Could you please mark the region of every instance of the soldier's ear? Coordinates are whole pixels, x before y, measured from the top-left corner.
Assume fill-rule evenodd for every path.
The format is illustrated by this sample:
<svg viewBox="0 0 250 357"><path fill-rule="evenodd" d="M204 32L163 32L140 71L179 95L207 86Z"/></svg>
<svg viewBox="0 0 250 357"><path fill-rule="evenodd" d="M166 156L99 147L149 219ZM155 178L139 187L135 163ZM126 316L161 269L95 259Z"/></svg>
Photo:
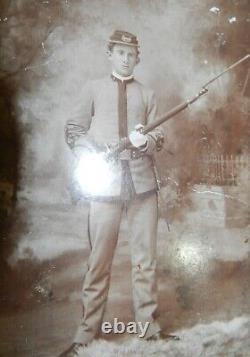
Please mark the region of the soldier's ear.
<svg viewBox="0 0 250 357"><path fill-rule="evenodd" d="M138 55L136 59L136 64L139 64L140 60L140 57Z"/></svg>
<svg viewBox="0 0 250 357"><path fill-rule="evenodd" d="M112 54L110 50L107 50L106 52L108 59L110 59Z"/></svg>

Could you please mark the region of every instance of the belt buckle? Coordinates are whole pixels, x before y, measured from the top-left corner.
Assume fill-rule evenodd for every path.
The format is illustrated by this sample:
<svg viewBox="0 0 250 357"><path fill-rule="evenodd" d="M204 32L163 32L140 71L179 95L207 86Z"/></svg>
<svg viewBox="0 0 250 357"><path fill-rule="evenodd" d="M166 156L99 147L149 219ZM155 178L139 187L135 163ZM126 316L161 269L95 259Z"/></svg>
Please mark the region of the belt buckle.
<svg viewBox="0 0 250 357"><path fill-rule="evenodd" d="M141 157L142 156L138 150L128 149L123 150L120 154L120 160L124 160L128 161L131 160L135 160Z"/></svg>
<svg viewBox="0 0 250 357"><path fill-rule="evenodd" d="M125 160L127 161L131 159L131 150L127 149L123 150L120 154L120 160Z"/></svg>

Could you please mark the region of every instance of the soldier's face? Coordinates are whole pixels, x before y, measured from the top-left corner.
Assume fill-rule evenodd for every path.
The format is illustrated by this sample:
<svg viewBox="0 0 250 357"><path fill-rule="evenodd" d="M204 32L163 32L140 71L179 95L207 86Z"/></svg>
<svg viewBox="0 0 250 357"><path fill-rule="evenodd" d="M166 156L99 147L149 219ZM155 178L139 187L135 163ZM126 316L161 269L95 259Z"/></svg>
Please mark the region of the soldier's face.
<svg viewBox="0 0 250 357"><path fill-rule="evenodd" d="M112 66L112 70L116 72L119 75L126 77L132 75L135 66L138 62L139 61L138 57L137 50L135 47L127 45L119 44L115 44L111 51L109 53L109 59L111 62Z"/></svg>

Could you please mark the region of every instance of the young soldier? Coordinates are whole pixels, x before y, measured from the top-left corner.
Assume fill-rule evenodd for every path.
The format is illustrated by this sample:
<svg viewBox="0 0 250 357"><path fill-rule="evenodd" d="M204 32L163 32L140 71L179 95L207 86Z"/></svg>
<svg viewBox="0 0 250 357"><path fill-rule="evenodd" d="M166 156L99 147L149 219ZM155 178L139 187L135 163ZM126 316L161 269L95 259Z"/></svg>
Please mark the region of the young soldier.
<svg viewBox="0 0 250 357"><path fill-rule="evenodd" d="M83 315L73 345L59 357L70 357L79 356L82 349L97 336L100 331L109 287L111 265L117 242L122 213L125 208L128 221L131 251L133 298L136 322L150 323L144 339L151 340L157 340L164 337L159 325L156 318L157 306L156 267L156 247L158 212L157 207L157 185L152 158L154 151L161 149L163 142L163 136L160 130L155 130L146 135L141 134L135 127L139 124L142 126L156 119L156 103L154 93L134 79L133 72L135 67L139 62L139 47L137 37L130 33L122 31L115 31L110 38L108 44L108 58L111 63L112 74L102 79L91 81L86 87L81 105L66 125L66 141L79 159L90 143L99 147L112 147L128 136L133 146L122 151L117 159L112 184L104 191L87 192L87 187L82 187L84 196L90 198L89 225L89 233L91 252L88 262L88 269L85 277L82 296L83 306Z"/></svg>

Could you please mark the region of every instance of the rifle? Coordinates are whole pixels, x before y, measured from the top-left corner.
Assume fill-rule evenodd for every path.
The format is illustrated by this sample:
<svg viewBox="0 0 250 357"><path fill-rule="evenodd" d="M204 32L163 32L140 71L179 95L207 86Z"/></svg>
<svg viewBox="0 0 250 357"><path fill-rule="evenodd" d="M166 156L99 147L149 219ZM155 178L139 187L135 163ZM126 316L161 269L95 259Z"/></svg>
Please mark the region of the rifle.
<svg viewBox="0 0 250 357"><path fill-rule="evenodd" d="M172 118L185 109L198 100L202 96L208 92L207 86L214 82L220 77L237 66L241 63L250 58L250 54L248 54L242 58L228 67L223 71L214 77L202 86L202 89L195 96L188 100L178 105L169 111L165 113L158 118L153 122L142 127L138 129L141 134L146 134L153 130L157 127L164 123L168 120ZM120 140L118 147L111 153L113 154L117 154L121 152L125 149L129 149L133 147L131 143L127 137Z"/></svg>

